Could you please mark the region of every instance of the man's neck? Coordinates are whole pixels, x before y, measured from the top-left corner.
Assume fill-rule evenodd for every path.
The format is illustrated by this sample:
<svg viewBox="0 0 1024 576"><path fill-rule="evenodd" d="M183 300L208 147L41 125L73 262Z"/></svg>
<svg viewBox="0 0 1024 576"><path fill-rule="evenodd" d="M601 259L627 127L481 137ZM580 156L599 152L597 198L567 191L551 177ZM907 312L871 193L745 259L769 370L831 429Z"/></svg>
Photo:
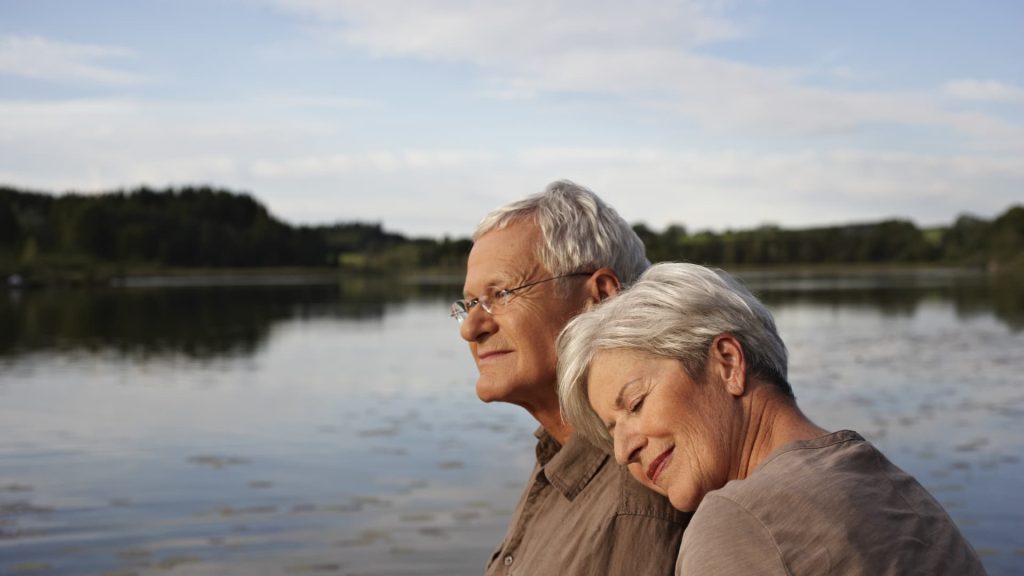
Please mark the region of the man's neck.
<svg viewBox="0 0 1024 576"><path fill-rule="evenodd" d="M563 420L557 396L552 398L544 399L532 403L516 402L522 407L528 411L539 423L560 445L564 446L571 437L574 431L572 427Z"/></svg>
<svg viewBox="0 0 1024 576"><path fill-rule="evenodd" d="M560 410L553 414L548 413L540 414L533 413L534 418L538 420L541 425L560 445L564 446L570 439L574 431L570 425L562 420Z"/></svg>

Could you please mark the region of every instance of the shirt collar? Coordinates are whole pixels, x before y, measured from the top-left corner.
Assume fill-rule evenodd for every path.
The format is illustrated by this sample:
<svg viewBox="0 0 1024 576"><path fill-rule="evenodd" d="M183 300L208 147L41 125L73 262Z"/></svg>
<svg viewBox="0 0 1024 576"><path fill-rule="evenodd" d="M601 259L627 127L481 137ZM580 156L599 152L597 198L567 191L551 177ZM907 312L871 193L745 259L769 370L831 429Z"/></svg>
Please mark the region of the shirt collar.
<svg viewBox="0 0 1024 576"><path fill-rule="evenodd" d="M573 433L565 446L561 446L542 426L533 433L538 439L536 450L537 459L541 469L538 473L544 475L550 483L570 501L583 491L610 456Z"/></svg>

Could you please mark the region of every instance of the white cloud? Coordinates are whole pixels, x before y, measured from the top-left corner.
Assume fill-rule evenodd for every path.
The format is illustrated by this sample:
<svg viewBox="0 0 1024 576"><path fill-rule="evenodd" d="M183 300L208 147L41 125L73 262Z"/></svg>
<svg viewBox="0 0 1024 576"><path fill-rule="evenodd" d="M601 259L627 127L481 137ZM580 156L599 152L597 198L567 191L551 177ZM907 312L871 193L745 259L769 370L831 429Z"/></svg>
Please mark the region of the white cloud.
<svg viewBox="0 0 1024 576"><path fill-rule="evenodd" d="M145 81L143 76L129 72L104 64L105 60L130 58L136 54L126 48L60 42L37 36L11 35L0 37L0 73L34 79L63 82L82 82L106 85L128 85Z"/></svg>
<svg viewBox="0 0 1024 576"><path fill-rule="evenodd" d="M384 222L389 228L413 234L469 234L479 217L496 206L538 190L553 179L570 178L595 189L631 221L645 221L658 228L677 221L694 228L750 227L767 221L788 225L808 225L903 216L921 223L946 223L965 209L989 216L1019 201L1024 165L1015 154L959 153L938 154L815 148L812 144L795 151L762 152L740 148L674 147L578 147L526 146L515 149L418 148L397 143L373 149L359 148L359 135L347 142L322 125L282 122L274 109L263 109L260 118L232 116L232 110L247 108L244 102L214 105L156 103L138 100L23 102L0 101L0 175L6 184L49 190L101 190L124 186L208 183L252 192L281 217L297 223L357 219Z"/></svg>
<svg viewBox="0 0 1024 576"><path fill-rule="evenodd" d="M870 220L893 216L910 218L921 224L947 222L969 207L982 213L994 213L1019 200L1018 188L1024 181L1024 164L1013 158L982 155L935 155L855 150L758 153L743 151L686 151L659 149L571 148L540 148L523 151L518 157L526 173L567 175L603 194L630 219L643 220L659 228L678 221L694 228L750 227L768 221L792 226Z"/></svg>
<svg viewBox="0 0 1024 576"><path fill-rule="evenodd" d="M524 0L520 2L491 3L468 0L448 0L428 2L339 0L276 0L278 5L288 10L310 15L322 22L340 25L341 39L380 55L446 60L466 60L484 65L502 62L510 63L578 50L587 51L613 47L624 49L633 46L691 46L742 36L742 29L717 15L721 1L695 0L648 0L634 3L594 2L587 0Z"/></svg>
<svg viewBox="0 0 1024 576"><path fill-rule="evenodd" d="M944 88L945 94L951 97L966 100L992 102L1005 102L1024 103L1024 89L1008 84L994 80L960 79L947 82Z"/></svg>
<svg viewBox="0 0 1024 576"><path fill-rule="evenodd" d="M337 96L317 96L280 93L272 93L254 98L254 104L269 107L287 109L339 110L343 111L360 108L367 108L375 105L375 101L365 98L361 98Z"/></svg>
<svg viewBox="0 0 1024 576"><path fill-rule="evenodd" d="M285 152L323 135L327 129L314 123L281 120L274 114L257 118L244 116L244 103L232 102L223 105L157 102L131 99L43 101L0 101L0 170L21 175L8 182L50 189L99 189L145 183L160 186L171 183L208 182L233 186L251 159Z"/></svg>
<svg viewBox="0 0 1024 576"><path fill-rule="evenodd" d="M309 178L340 177L356 172L387 173L458 169L493 161L495 155L479 151L457 150L413 150L399 151L379 150L348 154L337 154L277 159L263 159L252 162L251 170L254 175L271 179L280 178L298 179Z"/></svg>
<svg viewBox="0 0 1024 576"><path fill-rule="evenodd" d="M972 146L1019 149L1021 129L986 113L946 109L941 91L855 91L816 87L812 81L822 73L822 61L800 62L797 67L759 66L702 53L706 44L728 41L748 33L725 16L726 3L709 0L651 0L638 4L565 0L558 2L539 0L499 4L457 0L425 2L334 0L275 0L280 7L313 17L319 26L349 45L379 56L472 63L480 70L481 93L503 99L523 99L546 93L592 93L621 95L658 103L661 112L683 117L710 131L798 138L849 131L866 126L913 126L940 127L968 137ZM953 84L954 93L1007 97L1017 93L1010 86ZM852 74L836 53L827 57L828 68L846 75Z"/></svg>

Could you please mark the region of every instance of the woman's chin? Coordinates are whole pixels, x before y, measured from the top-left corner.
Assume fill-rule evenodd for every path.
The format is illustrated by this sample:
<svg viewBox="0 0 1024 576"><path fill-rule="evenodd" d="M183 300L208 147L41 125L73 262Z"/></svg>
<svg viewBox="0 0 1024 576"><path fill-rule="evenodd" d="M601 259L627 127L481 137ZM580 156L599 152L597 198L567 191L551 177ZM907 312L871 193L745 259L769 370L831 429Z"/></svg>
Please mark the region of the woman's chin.
<svg viewBox="0 0 1024 576"><path fill-rule="evenodd" d="M668 496L665 490L659 486L651 482L644 473L640 463L633 463L628 465L629 470L634 479L645 487L663 496Z"/></svg>
<svg viewBox="0 0 1024 576"><path fill-rule="evenodd" d="M670 489L667 495L669 500L673 507L680 511L693 513L698 507L703 497L690 492L684 492L676 491L674 492Z"/></svg>

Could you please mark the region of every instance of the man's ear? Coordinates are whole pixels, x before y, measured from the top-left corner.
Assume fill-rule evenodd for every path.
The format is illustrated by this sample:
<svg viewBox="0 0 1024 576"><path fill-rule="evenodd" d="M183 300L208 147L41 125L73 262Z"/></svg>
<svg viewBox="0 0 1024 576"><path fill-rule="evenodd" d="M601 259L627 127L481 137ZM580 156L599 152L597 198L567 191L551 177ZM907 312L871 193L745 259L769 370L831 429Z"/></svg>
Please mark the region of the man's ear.
<svg viewBox="0 0 1024 576"><path fill-rule="evenodd" d="M621 289L621 282L613 270L607 267L602 267L595 271L587 281L586 285L588 300L587 309L600 302L608 298L616 295Z"/></svg>
<svg viewBox="0 0 1024 576"><path fill-rule="evenodd" d="M736 337L730 334L723 334L716 337L711 344L708 356L708 366L709 374L713 376L724 385L727 392L736 397L743 396L746 390L746 362L742 345Z"/></svg>

